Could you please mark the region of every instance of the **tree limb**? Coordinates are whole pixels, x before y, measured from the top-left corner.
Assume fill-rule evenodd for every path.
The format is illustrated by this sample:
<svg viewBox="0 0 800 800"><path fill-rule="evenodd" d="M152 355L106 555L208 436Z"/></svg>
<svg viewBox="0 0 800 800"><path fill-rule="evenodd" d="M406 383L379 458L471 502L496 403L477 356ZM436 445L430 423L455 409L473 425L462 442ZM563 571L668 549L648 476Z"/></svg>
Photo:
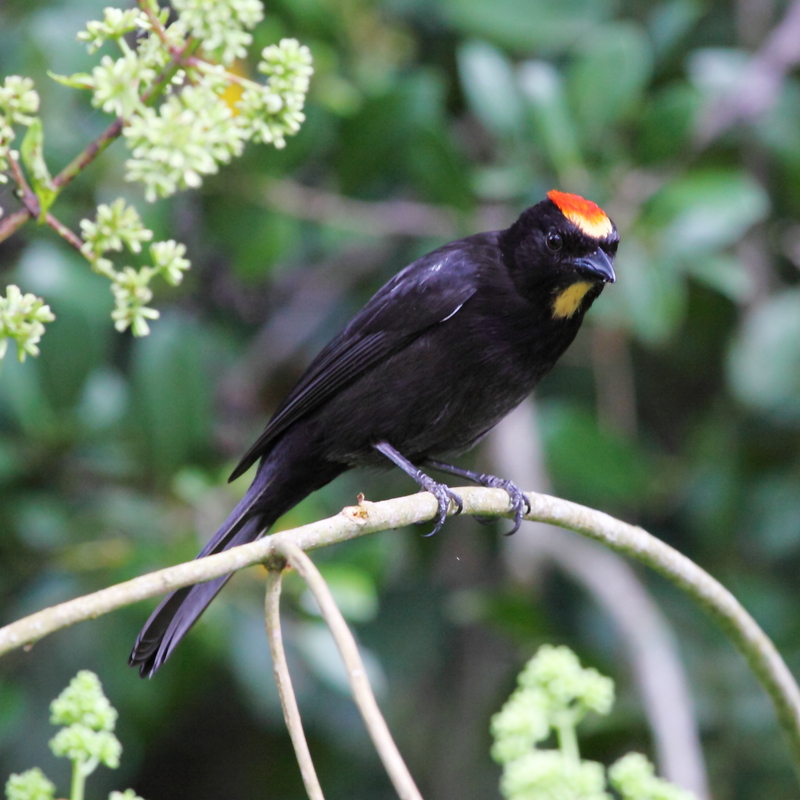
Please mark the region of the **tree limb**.
<svg viewBox="0 0 800 800"><path fill-rule="evenodd" d="M522 584L533 587L540 582L542 562L550 562L586 591L614 624L640 695L645 716L650 726L659 773L671 782L693 792L699 798L709 798L710 794L698 727L687 676L681 661L676 634L630 562L596 543L541 523L530 523L524 536L509 537L503 543L509 573ZM489 438L491 456L499 474L509 477L519 485L534 485L547 492L550 483L544 463L535 401L530 396L493 430Z"/></svg>
<svg viewBox="0 0 800 800"><path fill-rule="evenodd" d="M327 585L316 567L303 550L284 537L277 546L277 550L301 576L309 587L332 634L345 665L354 699L381 760L401 800L422 800L420 793L397 748L371 689L356 642L343 617Z"/></svg>
<svg viewBox="0 0 800 800"><path fill-rule="evenodd" d="M305 551L371 533L430 520L437 513L437 501L427 492L406 497L345 508L337 516L288 531L284 531L212 556L164 569L43 610L0 629L0 655L33 643L52 632L170 590L208 580L274 558L285 541ZM771 640L730 592L695 563L639 527L619 521L602 512L545 494L529 493L531 512L524 518L568 528L634 558L664 575L705 609L743 655L772 700L780 724L788 738L796 768L800 775L800 689ZM471 487L457 488L466 514L509 515L508 495L501 490Z"/></svg>
<svg viewBox="0 0 800 800"><path fill-rule="evenodd" d="M275 568L268 571L265 604L265 617L274 677L279 694L285 720L295 752L302 778L309 800L324 800L324 796L317 776L303 729L302 722L284 650L281 630L279 608L282 580L282 570Z"/></svg>

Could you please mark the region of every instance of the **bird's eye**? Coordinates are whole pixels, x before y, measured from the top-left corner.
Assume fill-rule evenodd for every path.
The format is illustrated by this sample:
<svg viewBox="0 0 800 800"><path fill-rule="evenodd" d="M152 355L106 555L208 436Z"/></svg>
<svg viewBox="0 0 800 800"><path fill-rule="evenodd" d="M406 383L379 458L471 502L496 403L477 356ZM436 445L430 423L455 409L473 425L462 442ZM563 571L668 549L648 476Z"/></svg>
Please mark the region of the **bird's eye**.
<svg viewBox="0 0 800 800"><path fill-rule="evenodd" d="M551 231L547 236L546 241L547 245L550 250L554 252L560 250L563 244L561 235L554 231Z"/></svg>

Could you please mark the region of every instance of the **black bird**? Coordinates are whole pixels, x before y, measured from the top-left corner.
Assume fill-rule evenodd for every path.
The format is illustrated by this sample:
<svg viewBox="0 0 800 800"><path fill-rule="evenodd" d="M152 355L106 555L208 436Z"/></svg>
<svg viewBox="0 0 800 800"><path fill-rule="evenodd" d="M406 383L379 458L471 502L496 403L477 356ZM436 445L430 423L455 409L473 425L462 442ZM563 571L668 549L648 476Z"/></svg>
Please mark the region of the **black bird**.
<svg viewBox="0 0 800 800"><path fill-rule="evenodd" d="M512 482L454 467L439 460L467 451L530 393L574 339L585 314L606 283L615 281L613 263L618 243L617 229L599 206L576 195L551 190L546 199L525 211L508 229L474 235L440 247L404 268L375 294L347 327L316 357L231 475L231 481L260 461L252 486L197 558L254 540L294 505L350 468L398 466L439 501L434 533L443 525L451 500L460 512L459 496L421 471L425 466L508 492L517 530L528 505L522 492ZM129 660L145 678L154 675L229 578L225 577L171 592L150 616L135 644Z"/></svg>

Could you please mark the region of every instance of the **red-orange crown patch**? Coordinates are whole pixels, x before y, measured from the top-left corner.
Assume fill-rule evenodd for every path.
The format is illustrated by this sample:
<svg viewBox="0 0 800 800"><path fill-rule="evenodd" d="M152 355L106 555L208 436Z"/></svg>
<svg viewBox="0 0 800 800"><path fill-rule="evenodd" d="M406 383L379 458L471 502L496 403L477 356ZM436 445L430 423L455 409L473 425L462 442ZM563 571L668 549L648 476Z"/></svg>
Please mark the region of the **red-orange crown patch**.
<svg viewBox="0 0 800 800"><path fill-rule="evenodd" d="M604 238L611 234L613 227L611 221L602 209L593 202L576 195L554 190L547 192L547 197L555 204L568 220L586 235L599 239Z"/></svg>

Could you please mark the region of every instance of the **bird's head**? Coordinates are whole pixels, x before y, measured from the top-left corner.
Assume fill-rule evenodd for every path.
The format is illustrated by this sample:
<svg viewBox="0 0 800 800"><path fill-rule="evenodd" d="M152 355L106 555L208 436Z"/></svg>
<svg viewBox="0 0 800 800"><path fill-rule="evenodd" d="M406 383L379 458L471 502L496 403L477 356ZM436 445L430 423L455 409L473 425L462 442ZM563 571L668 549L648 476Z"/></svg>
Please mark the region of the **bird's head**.
<svg viewBox="0 0 800 800"><path fill-rule="evenodd" d="M619 239L615 225L598 205L577 195L551 190L545 200L526 210L512 226L502 233L502 249L512 277L521 293L540 302L543 295L547 299L553 318L570 319L578 312L585 312L607 283L616 281L613 266Z"/></svg>

